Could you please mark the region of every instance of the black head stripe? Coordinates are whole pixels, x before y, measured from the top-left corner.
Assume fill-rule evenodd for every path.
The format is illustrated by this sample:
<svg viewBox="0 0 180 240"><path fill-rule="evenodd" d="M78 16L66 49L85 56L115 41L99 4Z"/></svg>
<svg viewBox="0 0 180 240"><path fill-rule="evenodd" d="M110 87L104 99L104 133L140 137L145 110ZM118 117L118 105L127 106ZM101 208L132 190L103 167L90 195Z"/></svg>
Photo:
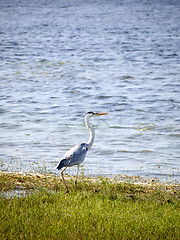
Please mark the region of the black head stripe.
<svg viewBox="0 0 180 240"><path fill-rule="evenodd" d="M95 113L91 111L90 111L86 113L87 114L85 115L90 114L94 115Z"/></svg>

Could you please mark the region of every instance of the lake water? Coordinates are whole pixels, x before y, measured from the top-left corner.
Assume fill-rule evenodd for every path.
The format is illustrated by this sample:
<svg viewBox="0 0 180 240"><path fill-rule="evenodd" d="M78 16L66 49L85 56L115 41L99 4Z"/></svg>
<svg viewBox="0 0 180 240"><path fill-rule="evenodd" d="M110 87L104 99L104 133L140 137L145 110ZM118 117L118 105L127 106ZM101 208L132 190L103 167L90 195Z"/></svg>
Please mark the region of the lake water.
<svg viewBox="0 0 180 240"><path fill-rule="evenodd" d="M69 1L65 0L13 1L7 0L0 2L0 169L8 171L55 173L60 174L56 169L56 165L67 150L77 143L86 142L89 137L89 133L84 123L84 116L87 111L107 112L111 114L93 119L96 130L96 136L94 146L89 152L80 170L85 176L114 175L123 174L131 176L138 175L144 177L157 178L161 181L180 181L180 43L180 2L176 0L127 0L83 0ZM75 174L76 166L65 171L70 174Z"/></svg>

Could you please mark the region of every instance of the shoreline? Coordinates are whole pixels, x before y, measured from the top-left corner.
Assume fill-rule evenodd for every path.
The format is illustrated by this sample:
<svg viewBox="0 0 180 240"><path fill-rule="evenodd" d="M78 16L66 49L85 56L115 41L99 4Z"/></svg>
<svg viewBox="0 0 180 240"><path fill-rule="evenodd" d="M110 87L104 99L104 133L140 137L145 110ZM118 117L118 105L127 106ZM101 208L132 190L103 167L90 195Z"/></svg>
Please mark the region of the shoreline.
<svg viewBox="0 0 180 240"><path fill-rule="evenodd" d="M46 173L48 174L34 173L12 172L0 171L0 191L7 191L17 189L15 190L28 189L34 189L38 188L38 186L50 188L56 188L55 185L58 187L57 185L63 186L62 180L61 176L59 176L52 174ZM177 183L170 183L166 182L164 183L160 182L156 179L151 178L147 179L142 178L144 177L136 176L118 175L109 177L105 176L92 177L86 177L82 175L81 174L78 178L78 182L82 182L85 181L93 184L94 183L104 182L105 181L110 184L118 184L122 183L131 184L138 187L143 187L149 189L156 189L164 191L179 191L180 189L180 183L176 182ZM73 182L75 177L67 174L66 173L65 178L67 182ZM6 185L3 190L3 184ZM3 181L2 179L4 179L4 183Z"/></svg>

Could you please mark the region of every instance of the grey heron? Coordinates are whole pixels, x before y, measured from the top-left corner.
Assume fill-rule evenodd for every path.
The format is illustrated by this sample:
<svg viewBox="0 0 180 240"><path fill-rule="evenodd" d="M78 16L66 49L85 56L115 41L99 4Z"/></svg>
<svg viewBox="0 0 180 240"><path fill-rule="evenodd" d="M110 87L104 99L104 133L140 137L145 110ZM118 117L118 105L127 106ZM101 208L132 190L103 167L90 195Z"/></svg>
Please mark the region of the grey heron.
<svg viewBox="0 0 180 240"><path fill-rule="evenodd" d="M88 142L86 143L81 143L76 145L66 152L65 154L58 164L57 167L58 170L64 168L61 172L62 179L66 188L66 193L69 193L69 190L66 184L63 174L67 167L70 167L74 165L77 165L77 172L75 180L75 186L76 188L78 173L80 164L84 161L86 155L88 150L92 147L94 141L95 133L94 129L91 123L90 122L90 118L96 116L105 115L109 113L101 113L87 112L85 116L85 121L86 125L90 132L90 136Z"/></svg>

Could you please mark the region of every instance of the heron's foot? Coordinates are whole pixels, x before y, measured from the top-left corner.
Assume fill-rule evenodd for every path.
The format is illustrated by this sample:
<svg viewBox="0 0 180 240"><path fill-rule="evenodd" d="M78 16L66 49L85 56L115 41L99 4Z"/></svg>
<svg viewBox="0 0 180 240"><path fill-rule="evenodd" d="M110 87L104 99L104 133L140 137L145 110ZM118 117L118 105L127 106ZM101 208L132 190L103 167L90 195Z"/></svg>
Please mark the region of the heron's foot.
<svg viewBox="0 0 180 240"><path fill-rule="evenodd" d="M77 190L77 180L75 180L75 190Z"/></svg>

